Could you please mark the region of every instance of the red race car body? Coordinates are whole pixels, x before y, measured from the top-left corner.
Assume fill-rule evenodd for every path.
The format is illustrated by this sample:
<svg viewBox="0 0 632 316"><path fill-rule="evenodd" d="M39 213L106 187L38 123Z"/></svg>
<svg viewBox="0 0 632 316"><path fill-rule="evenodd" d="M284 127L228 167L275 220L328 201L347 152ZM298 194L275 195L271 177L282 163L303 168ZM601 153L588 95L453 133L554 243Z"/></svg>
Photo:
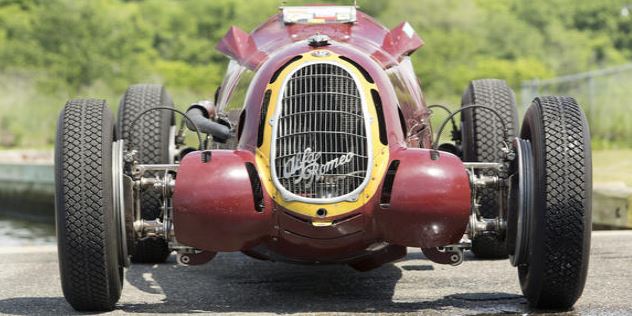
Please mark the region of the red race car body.
<svg viewBox="0 0 632 316"><path fill-rule="evenodd" d="M308 262L377 262L371 255L382 256L387 243L392 245L386 261L405 256L405 246L429 248L458 243L463 235L470 213L470 191L468 175L460 159L448 153L432 155L429 113L407 57L424 43L406 22L390 31L365 14L357 11L355 23L283 23L289 13L284 9L250 34L232 27L217 47L241 66L255 71L240 118L237 150L213 150L209 162L202 162L198 153L187 155L180 164L173 201L175 232L179 242L209 251L243 251L256 257ZM357 174L360 180L329 176L338 167ZM352 133L336 124L353 124L354 128L364 125L364 133ZM222 89L230 89L230 80L226 80ZM350 145L334 143L337 137ZM292 181L282 181L288 171ZM359 188L334 188L353 185ZM343 92L351 96L338 98ZM334 100L340 104L326 105ZM328 170L322 175L319 168ZM339 138L336 133L347 133Z"/></svg>

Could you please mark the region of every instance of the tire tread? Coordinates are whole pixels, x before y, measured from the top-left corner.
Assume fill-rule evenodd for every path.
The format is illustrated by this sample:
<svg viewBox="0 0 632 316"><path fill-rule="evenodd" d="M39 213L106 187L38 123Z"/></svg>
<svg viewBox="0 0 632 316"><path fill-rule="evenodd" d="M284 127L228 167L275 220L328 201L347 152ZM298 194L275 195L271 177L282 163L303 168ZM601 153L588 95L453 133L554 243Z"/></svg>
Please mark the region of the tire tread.
<svg viewBox="0 0 632 316"><path fill-rule="evenodd" d="M502 150L506 141L502 132L503 124L495 114L487 110L474 108L463 113L462 120L471 120L463 126L464 161L475 162L503 162L504 158ZM472 81L462 100L462 105L483 105L495 109L502 118L507 128L509 137L516 135L518 127L517 122L517 113L514 93L504 80L494 79L482 79ZM504 243L498 240L497 235L483 235L476 237L473 241L472 251L477 257L487 259L501 259L507 257L507 251ZM498 193L494 188L484 188L479 191L480 214L485 218L495 218L499 215ZM493 175L494 171L482 171L481 174L488 175Z"/></svg>
<svg viewBox="0 0 632 316"><path fill-rule="evenodd" d="M56 176L57 196L56 200L59 256L63 292L68 301L76 310L112 310L120 296L122 284L116 284L119 277L111 278L111 267L107 265L112 262L108 248L114 246L106 244L113 227L108 227L107 207L111 207L111 188L107 188L107 165L103 164L105 146L111 145L112 135L107 136L108 120L111 134L112 118L104 100L78 99L67 103L60 117L56 158Z"/></svg>
<svg viewBox="0 0 632 316"><path fill-rule="evenodd" d="M581 109L572 97L539 97L532 104L540 109L543 130L541 135L544 146L544 188L543 231L533 233L543 235L542 242L540 250L532 249L530 253L535 254L529 260L543 260L542 270L533 274L528 289L523 283L523 290L529 299L531 304L537 307L568 308L572 306L582 293L585 282L588 264L590 241L591 203L591 165L589 135L587 121Z"/></svg>
<svg viewBox="0 0 632 316"><path fill-rule="evenodd" d="M138 152L138 158L141 163L150 164L169 163L169 130L173 122L173 113L162 110L151 111L144 114L136 124L135 129L131 129L132 123L142 112L157 106L173 107L173 102L163 86L158 84L137 84L129 87L120 102L118 116L118 125L119 139L124 139L127 144L131 144ZM153 238L139 240L131 257L133 263L155 263L164 262L170 253L166 241ZM141 215L143 219L152 220L158 218L161 213L161 197L159 192L151 190L140 193L141 205Z"/></svg>

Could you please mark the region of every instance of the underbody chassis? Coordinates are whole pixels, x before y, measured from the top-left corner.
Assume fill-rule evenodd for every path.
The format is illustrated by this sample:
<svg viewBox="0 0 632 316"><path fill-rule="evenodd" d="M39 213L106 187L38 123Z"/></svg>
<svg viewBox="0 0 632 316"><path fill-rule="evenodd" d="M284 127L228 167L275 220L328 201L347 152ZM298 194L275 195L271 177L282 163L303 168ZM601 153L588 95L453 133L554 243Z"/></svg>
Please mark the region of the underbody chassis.
<svg viewBox="0 0 632 316"><path fill-rule="evenodd" d="M466 250L483 259L507 259L517 268L522 290L532 307L570 308L581 295L588 265L591 215L591 173L590 138L585 116L574 99L567 97L541 97L534 99L519 125L514 93L502 79L473 80L464 93L461 107L427 106L408 56L423 44L407 22L389 31L353 7L287 7L251 34L232 27L217 48L231 59L225 79L214 100L194 103L185 113L177 109L163 86L154 84L131 85L121 100L116 119L102 99L77 99L69 101L59 117L56 148L56 213L62 289L67 300L77 310L112 310L120 297L124 270L132 263L162 263L175 251L178 264L195 265L210 262L218 252L241 252L257 259L307 264L346 264L362 272L404 258L408 247L421 248L426 258L440 264L461 265ZM430 123L434 110L447 111L447 117L435 132ZM243 107L231 116L227 108L241 95ZM186 145L186 132L197 136L197 148ZM439 141L447 125L452 128L450 141ZM335 17L336 21L305 19L303 15ZM250 75L246 90L238 92L245 74Z"/></svg>

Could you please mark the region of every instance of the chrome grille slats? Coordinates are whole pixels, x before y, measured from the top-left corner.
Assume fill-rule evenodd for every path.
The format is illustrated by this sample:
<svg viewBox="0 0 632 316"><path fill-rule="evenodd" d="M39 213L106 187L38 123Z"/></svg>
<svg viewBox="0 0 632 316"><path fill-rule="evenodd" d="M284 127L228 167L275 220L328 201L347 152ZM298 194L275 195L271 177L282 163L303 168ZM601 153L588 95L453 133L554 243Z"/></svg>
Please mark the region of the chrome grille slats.
<svg viewBox="0 0 632 316"><path fill-rule="evenodd" d="M286 79L276 116L274 147L272 160L276 178L276 184L299 199L325 201L347 196L359 189L367 179L371 160L368 148L369 139L367 133L366 120L361 95L354 77L345 69L332 63L313 63L302 66ZM310 172L318 170L311 178Z"/></svg>

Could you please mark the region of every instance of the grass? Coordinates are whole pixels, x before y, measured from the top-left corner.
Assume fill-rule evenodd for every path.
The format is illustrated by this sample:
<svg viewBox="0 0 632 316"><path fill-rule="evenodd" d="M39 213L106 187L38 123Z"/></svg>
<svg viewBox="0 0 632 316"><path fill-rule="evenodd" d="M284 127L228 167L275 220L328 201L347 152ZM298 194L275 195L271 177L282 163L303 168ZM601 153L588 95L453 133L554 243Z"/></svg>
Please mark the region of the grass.
<svg viewBox="0 0 632 316"><path fill-rule="evenodd" d="M628 187L632 187L632 149L613 149L609 150L597 150L593 151L593 182L597 184L600 183L608 183L621 182L625 183Z"/></svg>
<svg viewBox="0 0 632 316"><path fill-rule="evenodd" d="M40 86L38 74L26 72L6 73L0 73L0 150L40 149L45 150L50 149L54 146L57 118L66 101L72 98L101 98L106 100L111 110L116 113L120 99L125 91L114 91L102 82L98 82L72 95L62 89L58 91L44 92ZM184 110L194 102L211 97L202 93L197 93L187 89L169 89L177 108ZM155 82L159 79L151 79L147 82Z"/></svg>

